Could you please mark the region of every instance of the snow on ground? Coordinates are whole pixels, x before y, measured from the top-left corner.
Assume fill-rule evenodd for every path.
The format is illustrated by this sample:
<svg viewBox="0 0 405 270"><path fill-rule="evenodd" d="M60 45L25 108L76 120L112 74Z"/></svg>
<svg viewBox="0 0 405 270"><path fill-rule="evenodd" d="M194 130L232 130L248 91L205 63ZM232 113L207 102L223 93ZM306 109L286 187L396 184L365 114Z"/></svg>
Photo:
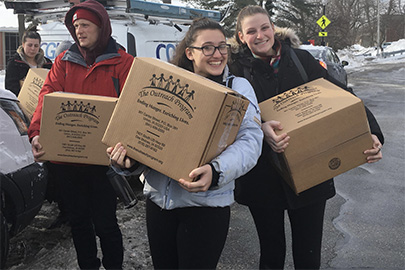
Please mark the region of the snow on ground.
<svg viewBox="0 0 405 270"><path fill-rule="evenodd" d="M403 62L405 67L405 39L400 39L400 40L393 42L388 46L384 49L384 53L391 53L401 51L403 51L402 54L398 53L393 56L381 57L381 50L379 51L380 55L377 55L377 49L373 47L364 47L358 44L353 45L347 48L337 51L337 53L341 61L345 60L349 62L349 65L345 67L346 71L350 72L350 70L360 68L370 63L386 63Z"/></svg>

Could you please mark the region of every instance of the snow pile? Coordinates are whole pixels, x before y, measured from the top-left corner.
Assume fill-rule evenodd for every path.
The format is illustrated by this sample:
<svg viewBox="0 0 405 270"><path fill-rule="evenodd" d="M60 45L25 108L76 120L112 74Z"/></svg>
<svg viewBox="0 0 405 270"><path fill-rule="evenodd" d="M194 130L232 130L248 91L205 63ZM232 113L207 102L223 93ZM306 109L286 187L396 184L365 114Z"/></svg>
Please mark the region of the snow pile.
<svg viewBox="0 0 405 270"><path fill-rule="evenodd" d="M349 62L349 65L344 68L348 70L364 66L369 62L382 62L380 63L388 62L392 63L397 62L404 62L405 65L405 39L400 39L400 40L393 42L384 49L384 53L396 52L400 51L404 51L402 54L397 54L393 56L381 57L381 50L379 50L379 55L377 55L377 49L374 47L364 47L358 44L353 45L349 47L338 51L337 53L341 61L345 60Z"/></svg>

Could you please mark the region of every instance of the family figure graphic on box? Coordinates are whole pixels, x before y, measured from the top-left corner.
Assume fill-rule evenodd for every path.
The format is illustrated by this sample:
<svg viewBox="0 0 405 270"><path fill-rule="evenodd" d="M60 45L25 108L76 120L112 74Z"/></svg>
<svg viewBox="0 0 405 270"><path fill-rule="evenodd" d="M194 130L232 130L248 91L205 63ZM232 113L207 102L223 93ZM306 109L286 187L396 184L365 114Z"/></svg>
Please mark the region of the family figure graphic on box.
<svg viewBox="0 0 405 270"><path fill-rule="evenodd" d="M168 79L164 79L164 74L162 73L160 77L156 77L156 74L153 74L151 80L150 78L151 83L150 87L162 89L174 94L187 102L191 99L194 100L194 96L195 92L194 90L188 91L189 84L185 84L184 86L181 86L180 81L180 79L177 79L175 83L173 80L173 76L171 74ZM167 82L164 87L162 87L165 82ZM172 86L173 84L173 87L170 91L170 86ZM177 90L180 89L179 93ZM186 94L185 98L184 94Z"/></svg>
<svg viewBox="0 0 405 270"><path fill-rule="evenodd" d="M84 104L81 100L79 104L76 99L74 102L72 103L69 101L68 100L66 104L63 102L62 101L60 108L61 108L61 112L59 113L66 112L83 112L91 114L95 116L94 114L96 111L96 106L91 106L91 104L90 103Z"/></svg>

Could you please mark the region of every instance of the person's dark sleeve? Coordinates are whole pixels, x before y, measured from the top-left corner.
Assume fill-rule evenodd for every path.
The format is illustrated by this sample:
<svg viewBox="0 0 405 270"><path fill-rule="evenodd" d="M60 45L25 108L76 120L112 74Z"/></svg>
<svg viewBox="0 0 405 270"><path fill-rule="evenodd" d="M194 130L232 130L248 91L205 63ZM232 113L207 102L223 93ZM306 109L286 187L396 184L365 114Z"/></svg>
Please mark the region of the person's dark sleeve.
<svg viewBox="0 0 405 270"><path fill-rule="evenodd" d="M5 84L5 89L12 91L17 97L19 93L21 88L20 86L20 82L19 75L20 73L17 66L15 65L13 61L10 61L7 65L6 69Z"/></svg>
<svg viewBox="0 0 405 270"><path fill-rule="evenodd" d="M212 171L212 181L210 186L209 189L213 188L219 185L218 184L218 183L220 175L219 174L215 169L213 165L214 164L209 163L210 166Z"/></svg>

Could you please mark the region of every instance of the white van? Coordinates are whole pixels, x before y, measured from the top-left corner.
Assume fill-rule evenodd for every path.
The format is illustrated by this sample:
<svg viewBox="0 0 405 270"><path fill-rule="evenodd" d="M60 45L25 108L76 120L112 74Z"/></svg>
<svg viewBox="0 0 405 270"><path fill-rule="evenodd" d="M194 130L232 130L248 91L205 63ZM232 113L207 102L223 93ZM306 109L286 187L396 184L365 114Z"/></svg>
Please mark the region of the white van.
<svg viewBox="0 0 405 270"><path fill-rule="evenodd" d="M175 27L159 23L160 24L151 24L146 21L137 21L134 23L121 20L115 20L111 20L113 38L117 40L118 43L124 47L128 53L134 56L138 56L155 57L166 61L170 60L176 45L183 37L188 28L186 25L180 25L175 28ZM62 41L67 40L74 42L70 34L62 22L57 21L39 25L38 28L42 41L41 48L45 51L45 56L52 60L56 58L55 50Z"/></svg>
<svg viewBox="0 0 405 270"><path fill-rule="evenodd" d="M168 61L172 56L176 45L184 36L193 18L200 17L208 17L217 21L221 21L221 15L219 11L211 11L154 2L135 0L117 0L110 2L106 2L106 9L110 17L112 28L112 35L117 41L121 45L126 48L127 52L134 56L153 57ZM38 27L42 40L41 48L45 51L45 56L53 60L55 57L55 51L57 47L62 41L67 40L73 42L73 40L63 23L64 16L69 8L69 3L63 0L52 1L44 0L40 2L36 2L34 7L32 1L28 0L17 1L9 1L5 0L6 7L14 9L16 13L22 12L34 20L41 22Z"/></svg>

